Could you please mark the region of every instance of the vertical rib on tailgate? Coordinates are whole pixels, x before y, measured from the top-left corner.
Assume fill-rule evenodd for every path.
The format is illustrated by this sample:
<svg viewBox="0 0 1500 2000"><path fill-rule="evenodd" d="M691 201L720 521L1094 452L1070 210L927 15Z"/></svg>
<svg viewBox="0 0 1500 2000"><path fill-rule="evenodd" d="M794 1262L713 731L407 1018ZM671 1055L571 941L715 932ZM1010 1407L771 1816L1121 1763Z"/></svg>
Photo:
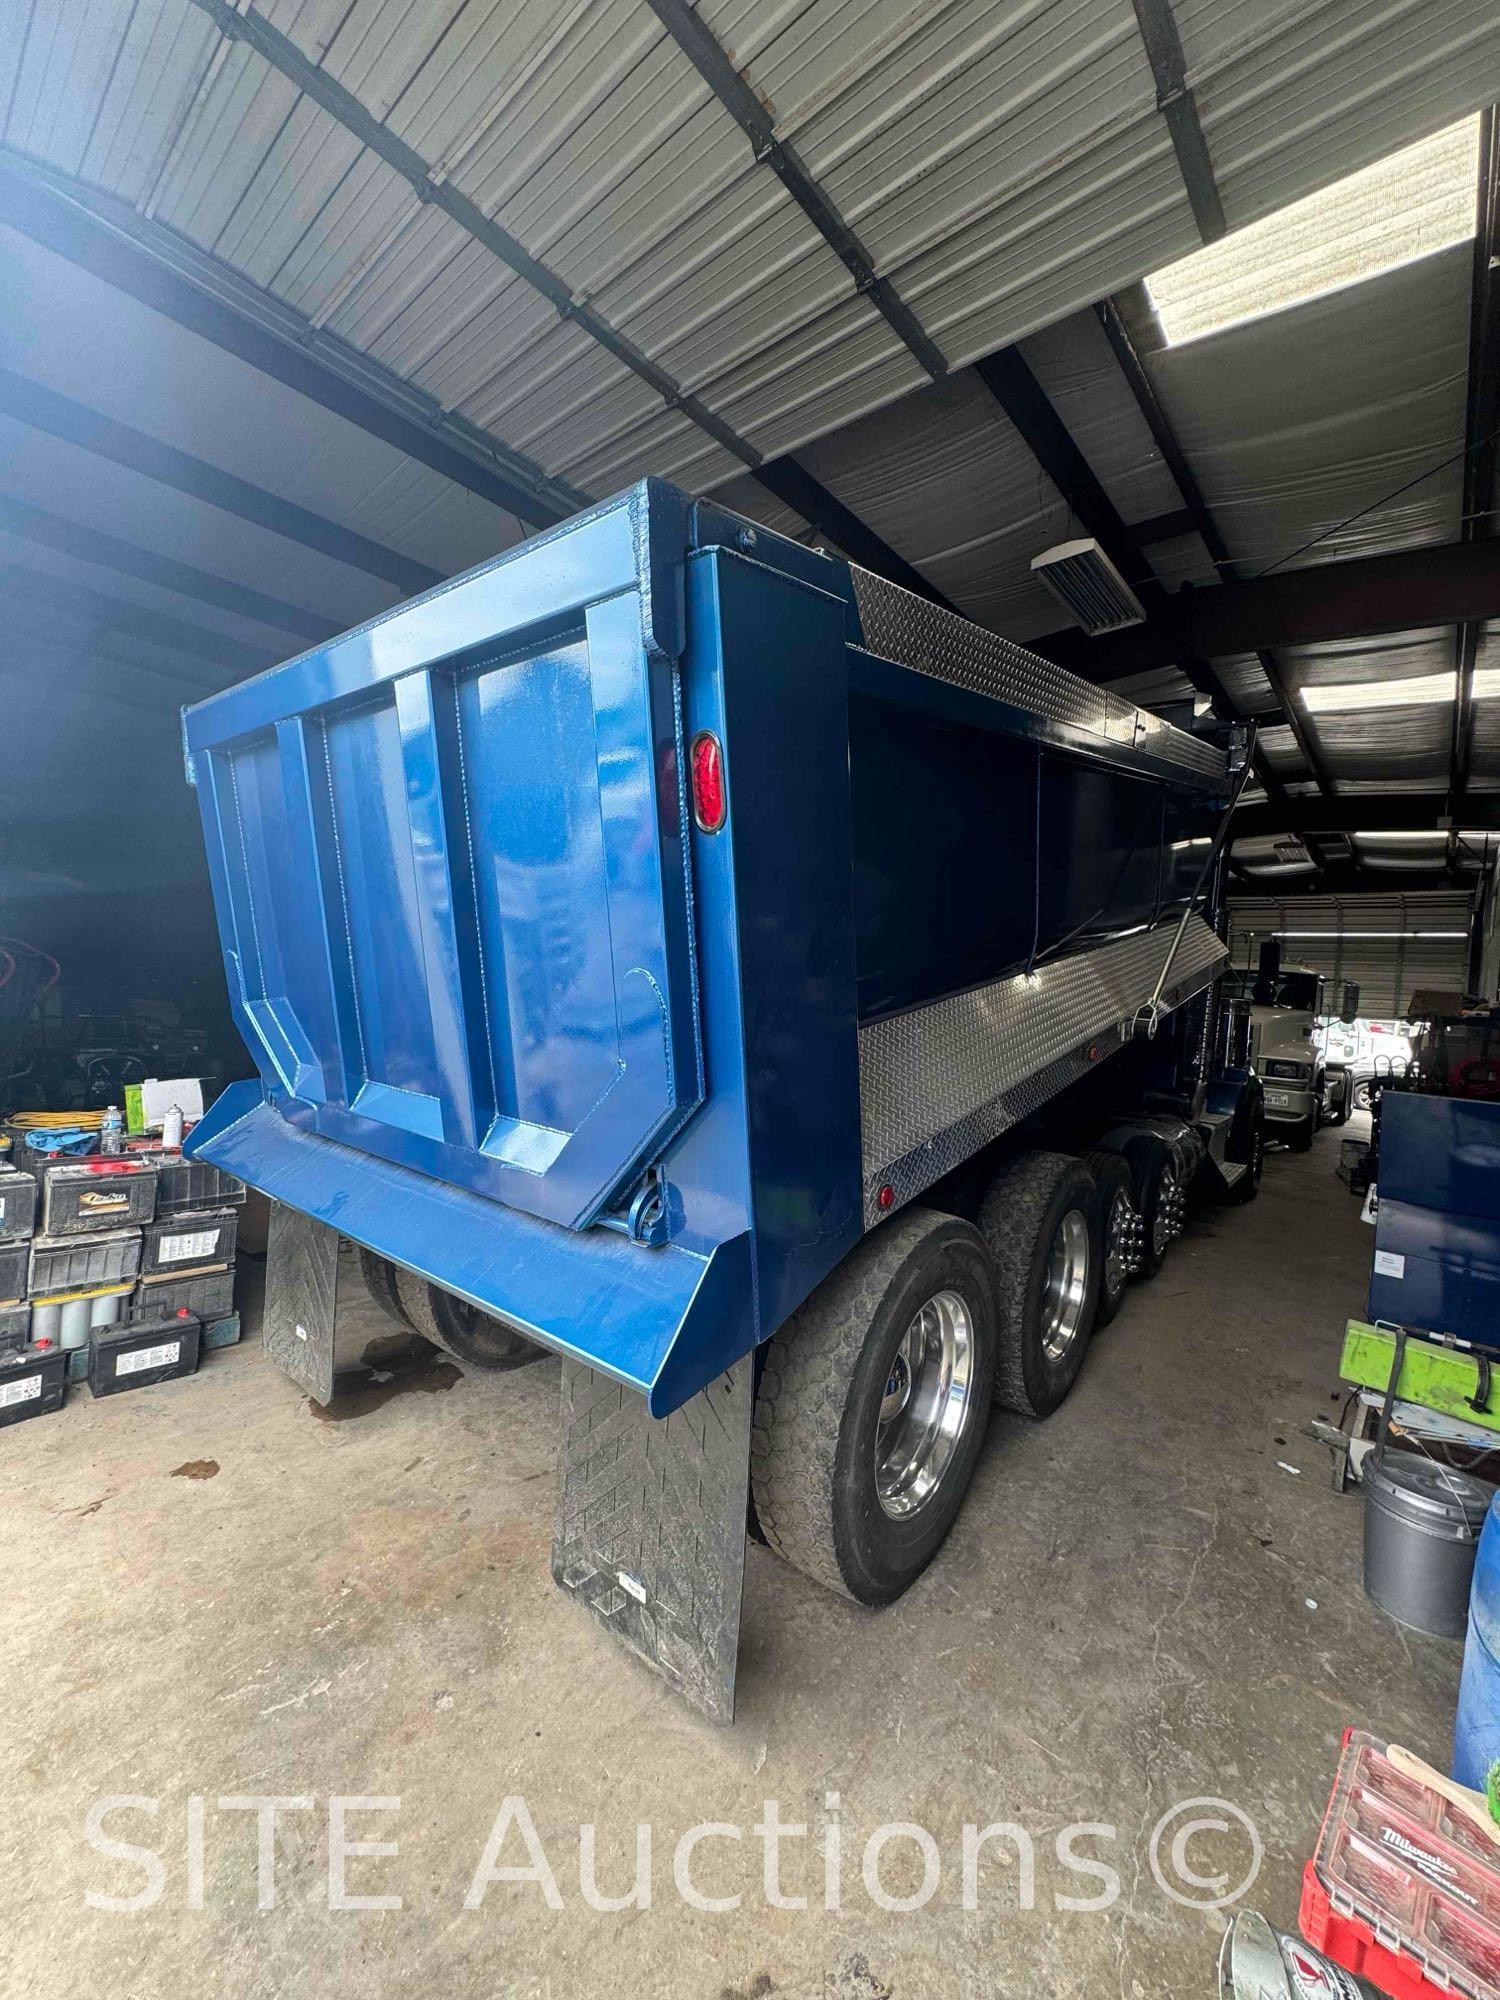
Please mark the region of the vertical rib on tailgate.
<svg viewBox="0 0 1500 2000"><path fill-rule="evenodd" d="M186 712L186 745L202 805L232 1000L278 1119L325 1140L577 1230L626 1195L664 1139L692 1114L702 1095L675 660L681 649L684 522L671 496L640 489L360 629ZM347 1173L348 1155L329 1155L329 1174Z"/></svg>

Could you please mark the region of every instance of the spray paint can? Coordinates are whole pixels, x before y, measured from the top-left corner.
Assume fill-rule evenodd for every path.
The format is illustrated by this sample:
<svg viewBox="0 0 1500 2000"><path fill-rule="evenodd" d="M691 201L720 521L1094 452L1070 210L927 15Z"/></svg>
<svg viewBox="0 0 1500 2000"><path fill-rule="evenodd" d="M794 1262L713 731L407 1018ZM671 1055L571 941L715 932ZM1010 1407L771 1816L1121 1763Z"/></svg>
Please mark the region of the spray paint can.
<svg viewBox="0 0 1500 2000"><path fill-rule="evenodd" d="M1345 1969L1291 1935L1277 1931L1257 1912L1241 1911L1226 1930L1219 1958L1219 1989L1221 2000L1376 2000L1373 1990Z"/></svg>
<svg viewBox="0 0 1500 2000"><path fill-rule="evenodd" d="M99 1150L102 1155L117 1155L122 1152L123 1144L124 1121L119 1107L110 1104L104 1111L101 1122Z"/></svg>
<svg viewBox="0 0 1500 2000"><path fill-rule="evenodd" d="M164 1118L162 1138L163 1148L167 1150L181 1150L184 1132L184 1115L180 1106L173 1104L167 1111Z"/></svg>

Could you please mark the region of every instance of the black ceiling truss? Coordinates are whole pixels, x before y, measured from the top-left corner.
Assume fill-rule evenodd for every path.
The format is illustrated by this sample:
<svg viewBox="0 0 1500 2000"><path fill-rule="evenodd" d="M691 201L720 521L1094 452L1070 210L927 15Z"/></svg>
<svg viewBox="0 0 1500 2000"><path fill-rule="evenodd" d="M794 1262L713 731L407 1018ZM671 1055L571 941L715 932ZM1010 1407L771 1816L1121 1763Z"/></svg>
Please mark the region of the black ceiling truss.
<svg viewBox="0 0 1500 2000"><path fill-rule="evenodd" d="M17 565L0 568L0 595L12 617L24 609L42 622L42 632L77 625L111 639L125 640L155 653L179 653L188 663L224 669L214 682L245 678L277 663L277 654L242 644L206 627L175 618L125 599L83 586L69 577L65 582L51 573ZM133 652L121 656L134 660Z"/></svg>
<svg viewBox="0 0 1500 2000"><path fill-rule="evenodd" d="M1112 298L1096 306L1096 314L1140 414L1178 489L1193 527L1221 578L1237 574L1226 544L1196 476L1182 448L1143 361L1120 303ZM1287 725L1310 772L1325 795L1332 790L1327 765L1290 692L1270 651L1261 649L1255 655L1280 711L1275 719ZM1260 746L1256 770L1264 785L1275 773L1268 752ZM1306 849L1320 875L1328 865L1328 854L1314 844ZM1143 290L1135 295L1144 311L1149 309Z"/></svg>
<svg viewBox="0 0 1500 2000"><path fill-rule="evenodd" d="M679 411L748 468L760 464L762 453L587 302L577 298L568 284L427 161L354 95L252 6L240 11L223 0L192 0L229 41L242 40L338 124L406 181L421 202L440 209L477 243L549 301L562 319L575 325L653 390L668 408Z"/></svg>
<svg viewBox="0 0 1500 2000"><path fill-rule="evenodd" d="M103 414L60 393L0 367L0 413L37 429L359 570L380 577L407 593L418 593L444 581L444 574Z"/></svg>
<svg viewBox="0 0 1500 2000"><path fill-rule="evenodd" d="M0 220L63 258L467 490L536 527L555 525L589 502L589 496L549 476L404 381L159 225L0 150Z"/></svg>
<svg viewBox="0 0 1500 2000"><path fill-rule="evenodd" d="M778 499L809 522L855 562L950 610L957 610L947 598L793 457L763 461L753 476Z"/></svg>
<svg viewBox="0 0 1500 2000"><path fill-rule="evenodd" d="M1170 0L1132 0L1155 83L1158 107L1166 122L1193 214L1203 241L1209 244L1226 234L1227 226L1222 201L1192 90L1187 81L1185 56Z"/></svg>
<svg viewBox="0 0 1500 2000"><path fill-rule="evenodd" d="M1443 794L1431 792L1340 793L1333 797L1295 796L1284 803L1269 801L1239 806L1235 819L1235 836L1241 839L1288 834L1415 832L1437 833ZM1483 832L1500 829L1500 794L1473 793L1466 803L1462 830Z"/></svg>
<svg viewBox="0 0 1500 2000"><path fill-rule="evenodd" d="M1185 654L1221 657L1283 645L1368 636L1421 627L1500 617L1500 543L1438 544L1278 572L1243 582L1177 591L1144 624L1094 638L1072 628L1030 642L1032 648L1099 685L1175 663Z"/></svg>
<svg viewBox="0 0 1500 2000"><path fill-rule="evenodd" d="M975 370L1078 521L1130 583L1148 614L1167 603L1167 596L1145 561L1138 551L1147 534L1155 540L1154 524L1127 525L1018 347L1013 346L977 361ZM1244 719L1232 694L1206 655L1186 652L1172 661L1223 718ZM1258 747L1254 758L1257 775L1267 788L1279 787L1268 756ZM1170 517L1174 534L1181 515Z"/></svg>
<svg viewBox="0 0 1500 2000"><path fill-rule="evenodd" d="M773 172L850 273L855 291L868 299L931 378L940 379L948 372L945 358L890 282L876 273L870 252L833 204L791 144L777 137L772 117L689 0L648 0L648 5L747 137L755 160Z"/></svg>
<svg viewBox="0 0 1500 2000"><path fill-rule="evenodd" d="M316 644L336 636L342 627L318 614L209 573L187 563L155 553L130 542L10 498L0 497L0 531L28 539L90 565L108 568L258 624L291 633Z"/></svg>
<svg viewBox="0 0 1500 2000"><path fill-rule="evenodd" d="M1500 252L1500 120L1493 105L1481 115L1476 220L1471 289L1461 536L1465 542L1486 542L1491 536L1494 510L1498 428L1500 424L1500 284L1496 277L1496 259ZM1473 715L1473 679L1483 629L1479 620L1467 619L1458 628L1449 807L1456 812L1462 805L1469 777Z"/></svg>

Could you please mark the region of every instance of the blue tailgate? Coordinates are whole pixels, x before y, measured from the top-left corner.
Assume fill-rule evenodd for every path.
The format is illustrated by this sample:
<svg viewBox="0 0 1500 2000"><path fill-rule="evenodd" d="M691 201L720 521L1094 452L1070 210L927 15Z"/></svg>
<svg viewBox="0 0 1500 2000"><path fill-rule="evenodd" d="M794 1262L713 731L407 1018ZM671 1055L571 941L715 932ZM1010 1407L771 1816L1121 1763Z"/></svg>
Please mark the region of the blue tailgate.
<svg viewBox="0 0 1500 2000"><path fill-rule="evenodd" d="M358 1156L436 1179L467 1209L467 1195L579 1231L622 1200L704 1095L692 936L680 708L674 663L682 647L686 506L672 489L641 487L361 628L188 710L184 722L190 771L199 790L233 1007L263 1077L261 1116L328 1141L327 1176L357 1201ZM230 1157L232 1121L210 1119L197 1145L213 1157ZM259 1131L260 1184L276 1195L276 1147ZM307 1159L299 1150L295 1176L306 1197Z"/></svg>

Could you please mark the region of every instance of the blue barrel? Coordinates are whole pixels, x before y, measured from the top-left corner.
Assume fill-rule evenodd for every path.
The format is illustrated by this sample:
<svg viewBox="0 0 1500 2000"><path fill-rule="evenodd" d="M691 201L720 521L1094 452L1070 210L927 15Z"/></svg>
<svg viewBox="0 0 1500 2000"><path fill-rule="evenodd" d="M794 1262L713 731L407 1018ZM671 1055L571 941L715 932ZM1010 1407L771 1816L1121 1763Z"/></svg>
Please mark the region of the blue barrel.
<svg viewBox="0 0 1500 2000"><path fill-rule="evenodd" d="M1483 1792L1489 1768L1500 1758L1500 1497L1498 1493L1489 1509L1480 1538L1472 1584L1463 1669L1456 1718L1452 1775L1458 1782Z"/></svg>

